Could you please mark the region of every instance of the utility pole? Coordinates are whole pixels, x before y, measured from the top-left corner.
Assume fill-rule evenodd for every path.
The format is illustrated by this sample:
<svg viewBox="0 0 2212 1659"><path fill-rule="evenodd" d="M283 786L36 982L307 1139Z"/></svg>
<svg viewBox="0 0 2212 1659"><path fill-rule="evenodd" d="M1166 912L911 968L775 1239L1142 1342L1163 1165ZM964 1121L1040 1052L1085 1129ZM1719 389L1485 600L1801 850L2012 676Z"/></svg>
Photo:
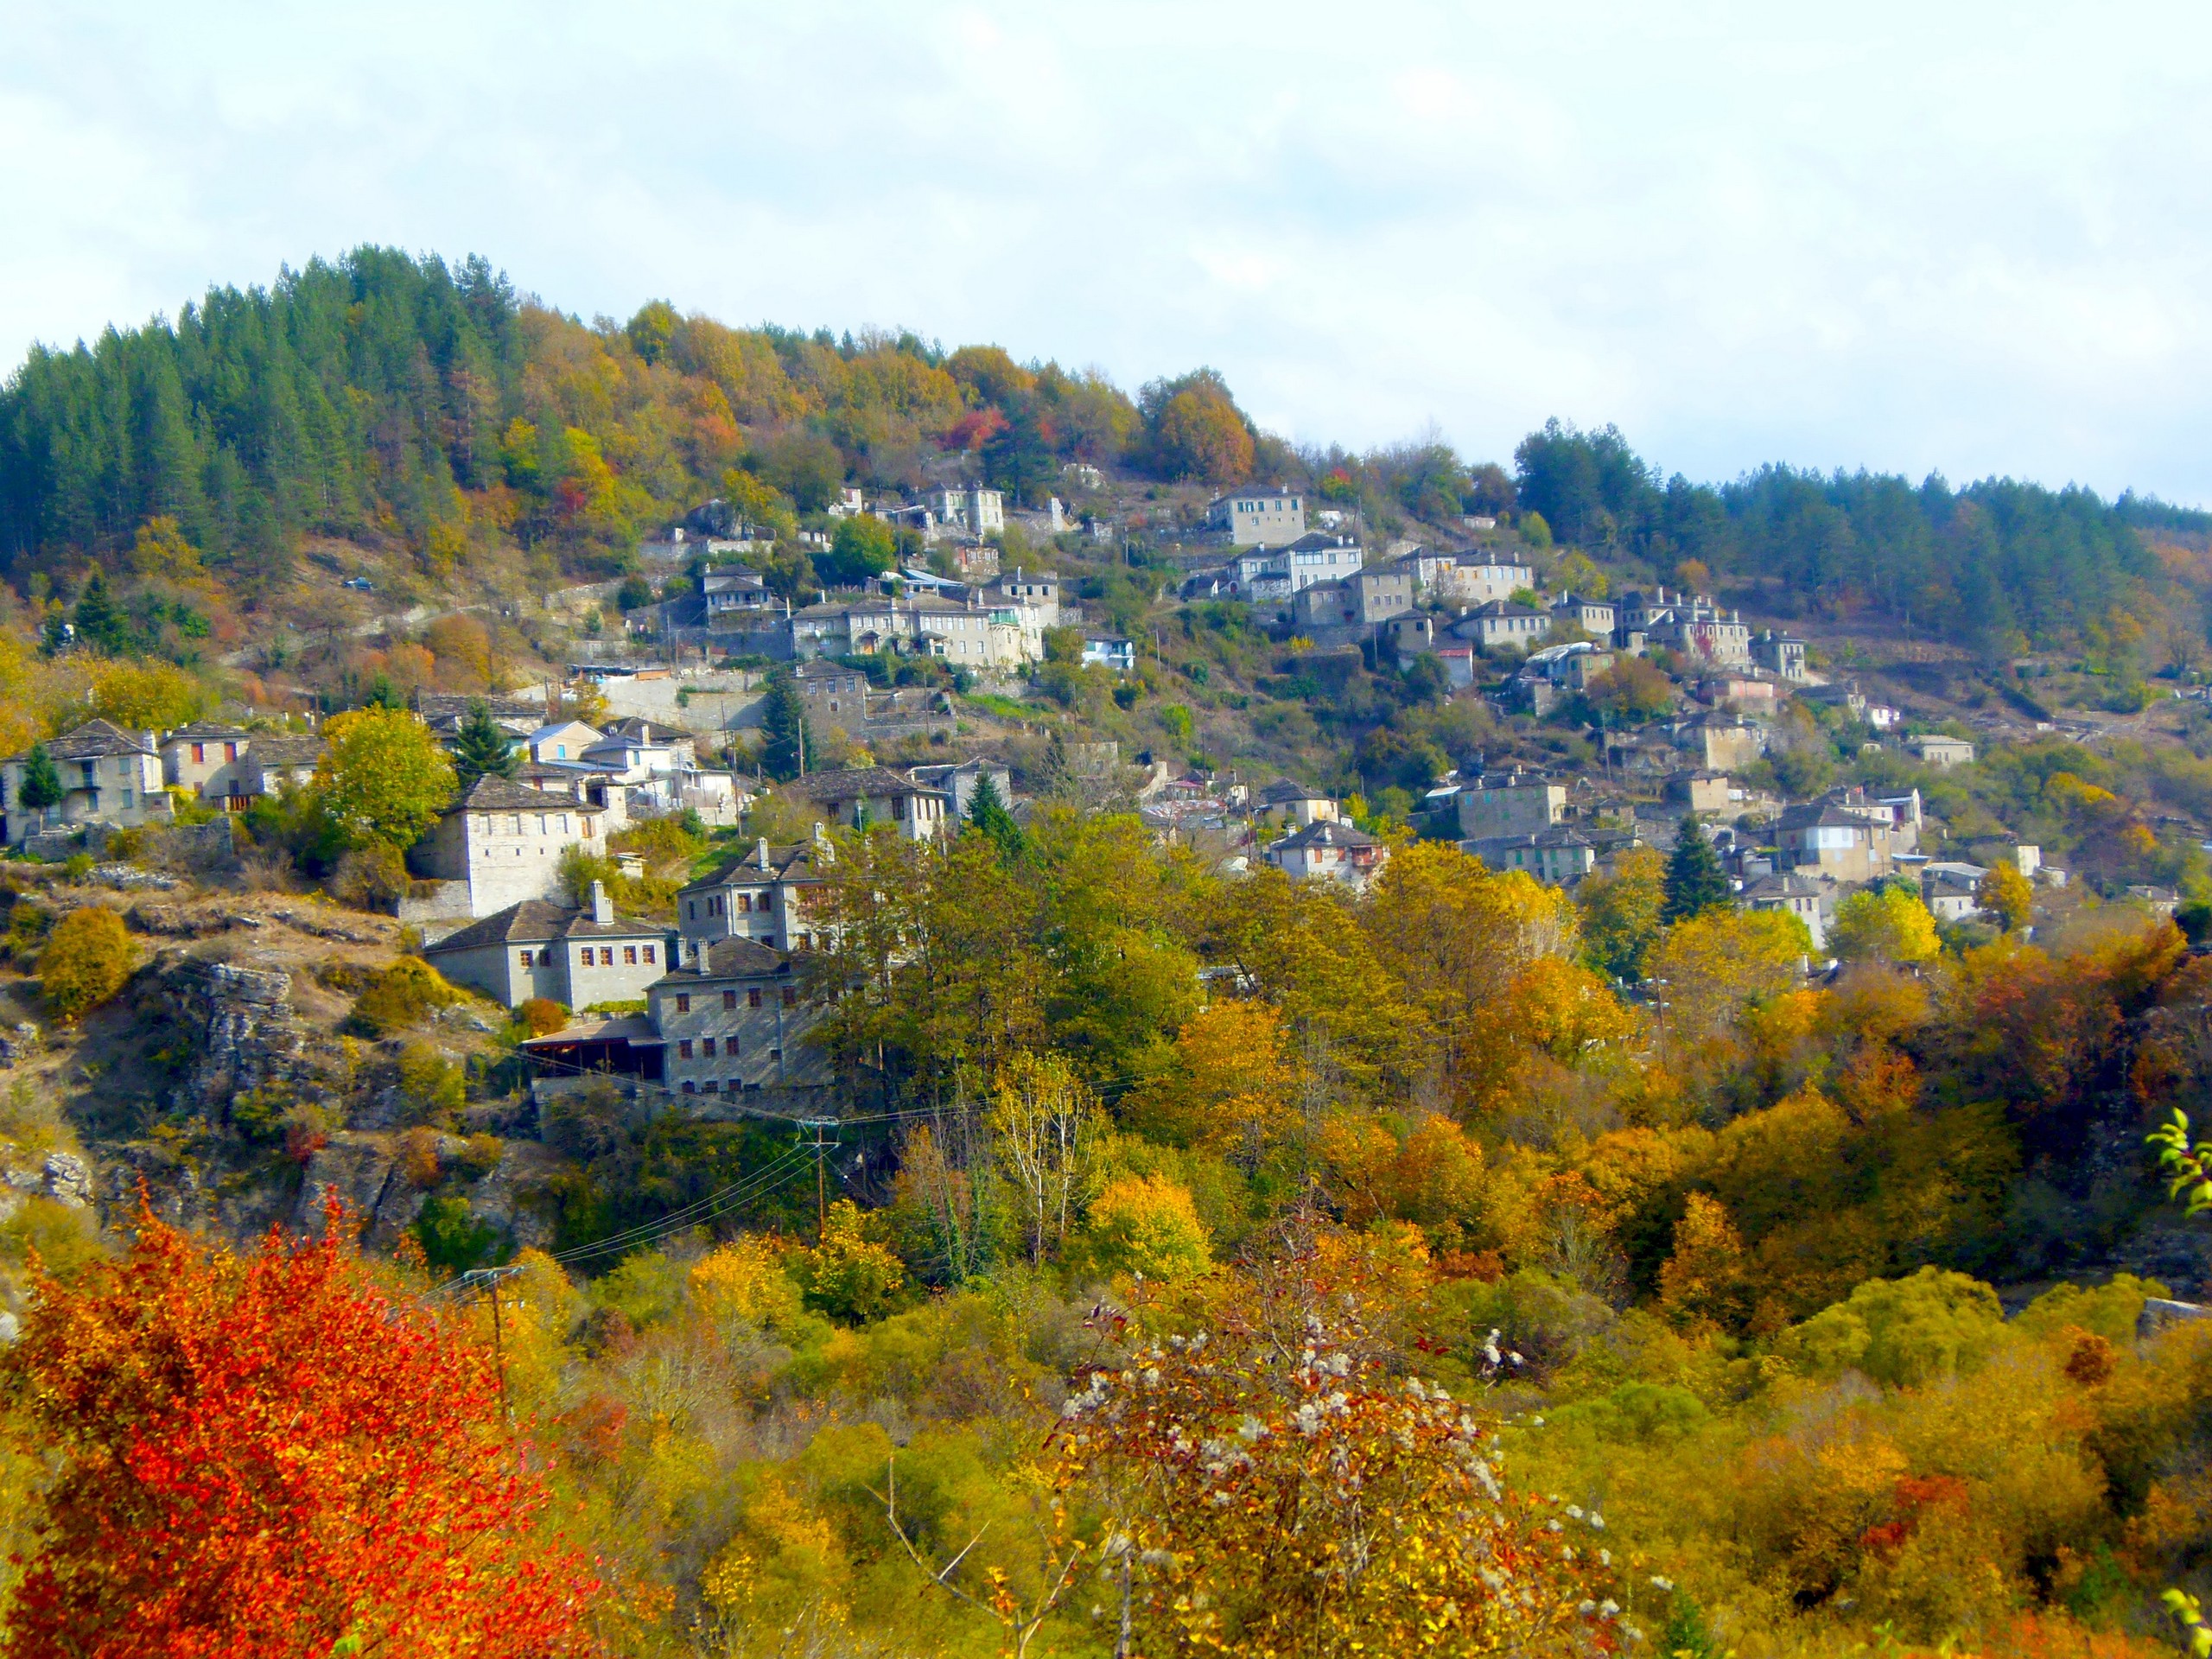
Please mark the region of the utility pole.
<svg viewBox="0 0 2212 1659"><path fill-rule="evenodd" d="M826 1240L826 1152L838 1145L837 1134L840 1121L834 1118L798 1119L798 1127L803 1130L811 1130L814 1139L801 1144L815 1151L817 1173L817 1243Z"/></svg>
<svg viewBox="0 0 2212 1659"><path fill-rule="evenodd" d="M488 1291L492 1314L493 1344L499 1388L502 1420L509 1427L512 1427L512 1415L509 1398L507 1376L505 1365L498 1285L500 1281L520 1272L519 1265L470 1270L461 1277L464 1285Z"/></svg>

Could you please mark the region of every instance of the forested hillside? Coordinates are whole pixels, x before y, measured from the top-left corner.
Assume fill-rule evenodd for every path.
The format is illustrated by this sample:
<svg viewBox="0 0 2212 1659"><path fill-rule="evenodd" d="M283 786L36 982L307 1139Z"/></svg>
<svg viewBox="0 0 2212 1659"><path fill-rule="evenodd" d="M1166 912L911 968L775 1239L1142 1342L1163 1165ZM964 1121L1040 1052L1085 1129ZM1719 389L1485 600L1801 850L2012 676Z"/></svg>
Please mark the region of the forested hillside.
<svg viewBox="0 0 2212 1659"><path fill-rule="evenodd" d="M475 547L519 543L582 574L617 572L639 537L719 496L760 518L818 511L843 483L906 490L964 474L1039 506L1072 461L1165 480L1294 482L1393 531L1456 538L1462 514L1532 515L1549 537L1673 578L1685 566L1755 584L1777 611L1863 615L1974 645L1988 656L2081 645L2121 617L2155 632L2178 625L2198 632L2194 560L2155 550L2159 541L2202 547L2206 515L2000 479L1969 485L1769 467L1718 487L1658 475L1614 429L1584 433L1554 421L1518 447L1512 468L1466 460L1440 442L1304 453L1258 430L1210 370L1151 382L1135 399L1098 374L1017 362L995 346L947 349L914 336L734 328L655 302L624 323L584 323L526 299L480 257L459 266L365 246L334 263L315 260L264 289L215 289L177 315L70 349L35 350L0 393L0 544L19 590L35 572L73 583L91 560L131 548L139 525L165 517L243 598L281 582L304 532L401 542L435 579Z"/></svg>

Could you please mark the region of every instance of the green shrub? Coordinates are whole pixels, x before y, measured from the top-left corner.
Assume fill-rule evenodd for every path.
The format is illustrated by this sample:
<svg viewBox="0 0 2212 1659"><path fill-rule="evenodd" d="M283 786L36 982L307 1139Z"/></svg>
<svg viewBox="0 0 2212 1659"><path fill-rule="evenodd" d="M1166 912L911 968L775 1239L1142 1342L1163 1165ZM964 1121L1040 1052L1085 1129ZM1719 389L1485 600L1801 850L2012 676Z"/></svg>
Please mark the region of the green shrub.
<svg viewBox="0 0 2212 1659"><path fill-rule="evenodd" d="M2001 1306L1992 1287L1972 1278L1930 1266L1906 1279L1871 1281L1856 1287L1848 1297L1783 1334L1777 1351L1802 1372L1833 1378L1851 1369L1891 1388L1914 1387L1944 1376L1976 1369L2006 1335Z"/></svg>
<svg viewBox="0 0 2212 1659"><path fill-rule="evenodd" d="M398 1068L404 1119L407 1123L448 1129L455 1123L465 1103L464 1073L461 1065L427 1043L410 1044L401 1053Z"/></svg>
<svg viewBox="0 0 2212 1659"><path fill-rule="evenodd" d="M465 1199L457 1196L431 1198L425 1201L412 1230L429 1266L448 1274L462 1272L486 1263L493 1255L500 1240L498 1230L472 1216Z"/></svg>

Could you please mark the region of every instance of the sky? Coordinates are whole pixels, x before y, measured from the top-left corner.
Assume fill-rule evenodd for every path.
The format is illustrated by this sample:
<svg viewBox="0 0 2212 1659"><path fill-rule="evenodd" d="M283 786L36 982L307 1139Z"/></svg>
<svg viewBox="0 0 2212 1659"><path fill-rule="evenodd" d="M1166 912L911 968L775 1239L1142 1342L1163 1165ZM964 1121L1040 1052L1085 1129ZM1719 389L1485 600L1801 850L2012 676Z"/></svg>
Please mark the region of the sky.
<svg viewBox="0 0 2212 1659"><path fill-rule="evenodd" d="M1365 448L1437 431L1474 459L1500 459L1548 416L1621 430L1659 468L1718 481L1769 461L1976 478L1995 474L2212 505L2212 9L2131 4L1618 4L992 3L600 4L167 5L0 3L0 360L175 309L212 283L249 284L366 241L490 260L563 311L623 317L656 296L731 323L895 328L1105 371L1126 386L1210 364L1262 425L1299 442Z"/></svg>

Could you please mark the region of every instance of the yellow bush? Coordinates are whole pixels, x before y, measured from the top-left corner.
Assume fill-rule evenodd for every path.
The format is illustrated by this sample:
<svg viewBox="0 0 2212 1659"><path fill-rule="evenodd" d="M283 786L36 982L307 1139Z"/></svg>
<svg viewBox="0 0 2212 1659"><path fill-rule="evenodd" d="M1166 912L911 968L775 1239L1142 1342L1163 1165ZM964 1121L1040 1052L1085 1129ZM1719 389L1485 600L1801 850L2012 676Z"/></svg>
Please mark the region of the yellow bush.
<svg viewBox="0 0 2212 1659"><path fill-rule="evenodd" d="M1090 1206L1084 1237L1086 1253L1101 1268L1111 1272L1141 1273L1148 1279L1172 1281L1203 1274L1211 1267L1208 1235L1197 1214L1190 1192L1179 1184L1160 1176L1126 1177L1111 1183Z"/></svg>
<svg viewBox="0 0 2212 1659"><path fill-rule="evenodd" d="M459 995L431 966L416 957L402 957L380 973L357 999L352 1018L375 1036L385 1036L420 1023L434 1010L452 1005Z"/></svg>
<svg viewBox="0 0 2212 1659"><path fill-rule="evenodd" d="M42 991L48 1006L60 1021L72 1022L116 995L130 975L135 950L119 915L97 905L73 912L56 925L38 960Z"/></svg>
<svg viewBox="0 0 2212 1659"><path fill-rule="evenodd" d="M710 1253L690 1268L688 1277L691 1297L700 1310L718 1325L741 1324L758 1330L787 1330L802 1314L801 1291L783 1268L783 1250L774 1240L749 1234Z"/></svg>

